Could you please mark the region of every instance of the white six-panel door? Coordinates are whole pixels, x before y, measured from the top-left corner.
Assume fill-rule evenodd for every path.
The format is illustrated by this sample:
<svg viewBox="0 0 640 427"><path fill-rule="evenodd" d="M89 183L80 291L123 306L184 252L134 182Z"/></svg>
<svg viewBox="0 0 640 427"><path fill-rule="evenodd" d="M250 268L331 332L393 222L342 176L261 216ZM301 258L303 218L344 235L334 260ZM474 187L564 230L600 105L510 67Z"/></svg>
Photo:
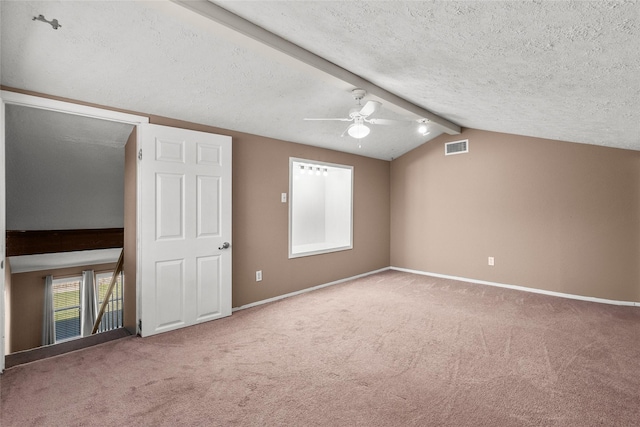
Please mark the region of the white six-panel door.
<svg viewBox="0 0 640 427"><path fill-rule="evenodd" d="M140 334L147 336L231 315L231 248L224 242L231 242L231 137L154 125L142 125L138 127L141 152L139 163L139 248L138 253Z"/></svg>

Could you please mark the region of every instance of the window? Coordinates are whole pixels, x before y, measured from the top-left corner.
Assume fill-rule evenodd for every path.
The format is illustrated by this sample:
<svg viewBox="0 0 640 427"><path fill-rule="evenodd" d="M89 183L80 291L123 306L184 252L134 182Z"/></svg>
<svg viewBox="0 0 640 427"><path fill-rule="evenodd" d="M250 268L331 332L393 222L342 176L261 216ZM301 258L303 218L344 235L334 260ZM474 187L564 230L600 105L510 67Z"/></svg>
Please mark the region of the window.
<svg viewBox="0 0 640 427"><path fill-rule="evenodd" d="M353 167L302 159L290 158L290 194L289 217L289 258L299 257L352 249L352 221Z"/></svg>
<svg viewBox="0 0 640 427"><path fill-rule="evenodd" d="M115 286L108 301L102 320L99 327L98 332L103 332L122 327L123 323L122 313L123 309L123 275L119 274ZM98 303L98 310L99 310L107 292L114 272L96 274L97 293Z"/></svg>
<svg viewBox="0 0 640 427"><path fill-rule="evenodd" d="M54 313L56 336L56 343L79 337L81 333L81 325L80 321L82 300L81 295L82 276L53 279ZM97 332L103 332L122 327L123 323L122 313L123 307L123 277L120 273L107 305ZM112 278L113 272L96 273L96 286L97 306L99 310L107 292Z"/></svg>
<svg viewBox="0 0 640 427"><path fill-rule="evenodd" d="M80 286L82 279L80 276L61 279L53 279L54 314L56 335L56 342L65 341L80 336Z"/></svg>

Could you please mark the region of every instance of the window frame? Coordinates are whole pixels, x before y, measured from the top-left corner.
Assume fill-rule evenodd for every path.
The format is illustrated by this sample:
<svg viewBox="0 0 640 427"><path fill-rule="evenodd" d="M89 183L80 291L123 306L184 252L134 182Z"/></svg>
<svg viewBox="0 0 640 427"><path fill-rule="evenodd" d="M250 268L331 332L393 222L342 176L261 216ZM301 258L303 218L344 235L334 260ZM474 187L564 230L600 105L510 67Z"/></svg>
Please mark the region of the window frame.
<svg viewBox="0 0 640 427"><path fill-rule="evenodd" d="M354 201L354 188L355 170L354 166L326 162L315 160L293 157L289 157L289 204L288 211L289 215L288 224L288 258L290 259L349 250L353 249L354 242L353 235ZM326 168L331 172L331 169L341 169L349 172L349 183L347 187L349 191L348 220L348 243L339 245L327 246L320 249L295 251L294 239L294 203L296 203L296 198L294 186L294 177L300 167L301 164L308 165L315 167ZM325 226L328 223L325 217ZM325 190L325 197L327 193Z"/></svg>
<svg viewBox="0 0 640 427"><path fill-rule="evenodd" d="M81 292L82 280L82 275L73 274L63 276L53 277L52 281L54 296L54 328L56 328L56 337L55 344L62 343L83 337L80 330L80 318L82 314L82 296ZM77 308L78 316L78 334L59 340L57 332L58 320L56 320L56 314L62 311L71 310ZM55 308L55 301L56 285L70 282L78 282L78 303L74 306L67 306L59 308ZM94 283L97 300L97 309L101 309L102 301L99 291L99 282L101 278L113 276L114 270L102 270L100 271L95 271L95 279ZM119 274L122 285L122 290L116 299L110 301L117 301L118 306L123 312L124 308L124 275L122 271ZM106 331L116 329L111 328Z"/></svg>

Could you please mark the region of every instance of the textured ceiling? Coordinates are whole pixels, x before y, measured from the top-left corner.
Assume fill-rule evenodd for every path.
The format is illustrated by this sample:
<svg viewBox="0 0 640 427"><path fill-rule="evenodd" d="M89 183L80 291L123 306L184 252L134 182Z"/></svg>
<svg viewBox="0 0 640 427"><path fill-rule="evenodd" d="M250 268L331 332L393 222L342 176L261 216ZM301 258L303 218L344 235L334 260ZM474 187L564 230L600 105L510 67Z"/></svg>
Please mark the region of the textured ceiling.
<svg viewBox="0 0 640 427"><path fill-rule="evenodd" d="M399 2L217 1L223 7L339 65L400 96L465 127L640 150L640 3L632 1L471 1Z"/></svg>
<svg viewBox="0 0 640 427"><path fill-rule="evenodd" d="M640 150L640 2L562 1L459 2L305 1L216 2L215 3L415 104L465 127ZM166 116L384 159L396 157L428 140L415 132L415 116L384 103L378 117L408 120L398 126L375 126L360 148L354 139L340 136L346 125L341 122L304 122L303 117L342 117L354 105L350 93L353 86L240 36L176 4L165 2L99 1L65 2L0 1L1 25L1 84L141 112ZM39 15L60 20L60 30L30 18Z"/></svg>
<svg viewBox="0 0 640 427"><path fill-rule="evenodd" d="M27 107L14 105L7 105L5 114L7 134L7 144L19 146L22 142L22 150L29 153L29 157L38 156L34 159L39 162L48 161L58 163L71 156L71 152L80 148L88 154L84 156L89 157L105 151L102 147L112 148L119 153L123 152L125 144L133 129L133 125Z"/></svg>

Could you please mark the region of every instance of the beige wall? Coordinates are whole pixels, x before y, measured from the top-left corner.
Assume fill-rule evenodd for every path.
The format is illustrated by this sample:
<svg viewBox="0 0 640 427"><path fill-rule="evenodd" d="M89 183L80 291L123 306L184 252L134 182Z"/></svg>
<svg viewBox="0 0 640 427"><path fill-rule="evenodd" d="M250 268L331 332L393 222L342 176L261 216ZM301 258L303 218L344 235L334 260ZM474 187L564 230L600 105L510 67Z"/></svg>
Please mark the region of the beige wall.
<svg viewBox="0 0 640 427"><path fill-rule="evenodd" d="M33 272L17 273L11 275L11 294L9 303L11 308L11 316L9 332L11 337L10 342L10 349L12 353L40 346L44 303L44 276L51 274L55 278L81 276L83 270L93 269L97 273L111 271L115 268L115 263L92 265Z"/></svg>
<svg viewBox="0 0 640 427"><path fill-rule="evenodd" d="M555 141L475 130L465 130L461 136L443 135L393 161L391 167L391 266L580 295L640 302L640 152ZM444 157L444 143L469 138L470 153ZM495 256L495 267L487 266L487 256Z"/></svg>
<svg viewBox="0 0 640 427"><path fill-rule="evenodd" d="M233 208L232 223L233 270L232 305L235 307L379 269L389 266L390 235L389 230L390 213L389 208L389 162L252 135L151 116L151 123L228 135L232 136L233 146L233 159L232 186ZM289 156L354 166L354 246L353 250L293 259L288 259L288 204L280 202L281 193L288 193ZM263 270L263 281L255 282L255 270Z"/></svg>
<svg viewBox="0 0 640 427"><path fill-rule="evenodd" d="M134 128L125 146L124 191L124 234L123 271L124 275L123 298L123 326L132 334L136 334L137 318L136 286L137 254L136 246L137 238L137 218L136 214L137 208L137 130Z"/></svg>
<svg viewBox="0 0 640 427"><path fill-rule="evenodd" d="M11 306L10 302L11 294L11 269L10 262L9 258L5 258L5 268L4 272L5 276L4 313L4 350L5 354L9 354L11 351Z"/></svg>
<svg viewBox="0 0 640 427"><path fill-rule="evenodd" d="M588 296L621 300L640 301L640 152L607 148L467 129L459 136L443 135L390 163L303 145L150 115L151 123L230 135L233 140L233 307L238 306L391 265L424 271ZM287 258L287 205L280 202L280 193L288 191L288 160L290 156L355 165L354 250L291 260ZM444 157L443 143L467 138L471 141L469 154ZM263 269L264 281L255 283L255 270ZM497 258L495 267L486 266L488 255Z"/></svg>
<svg viewBox="0 0 640 427"><path fill-rule="evenodd" d="M232 136L233 150L232 194L233 200L232 229L233 237L232 306L236 307L291 292L387 267L390 259L389 162L207 126L131 111L101 106L24 90L2 87L6 90L150 117L150 123ZM281 192L288 192L288 157L299 157L354 166L354 250L288 260L288 205L280 202ZM129 269L125 271L125 283L131 283L131 260L128 261ZM255 282L255 270L263 270L263 282ZM126 285L125 298L131 301L132 288ZM131 307L126 306L125 321L129 325ZM125 234L129 236L127 229L131 225L125 225ZM125 191L130 191L129 182L125 186Z"/></svg>

